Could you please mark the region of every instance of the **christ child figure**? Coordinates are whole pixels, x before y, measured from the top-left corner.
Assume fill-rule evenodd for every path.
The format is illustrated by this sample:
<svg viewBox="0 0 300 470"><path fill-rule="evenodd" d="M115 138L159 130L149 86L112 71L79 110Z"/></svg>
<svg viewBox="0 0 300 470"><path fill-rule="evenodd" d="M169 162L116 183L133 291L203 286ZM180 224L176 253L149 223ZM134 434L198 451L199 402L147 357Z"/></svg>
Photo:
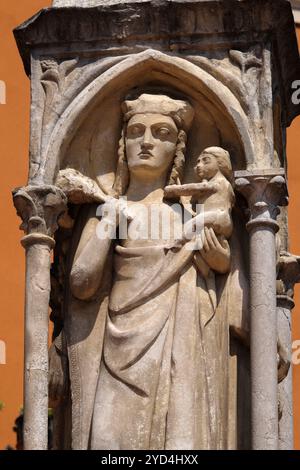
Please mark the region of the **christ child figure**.
<svg viewBox="0 0 300 470"><path fill-rule="evenodd" d="M184 225L184 239L191 239L195 233L195 228L212 228L216 236L220 239L229 239L232 233L233 227L231 214L235 199L232 184L232 169L229 152L220 147L208 147L198 157L196 165L194 169L197 182L188 184L178 185L170 185L165 188L165 197L170 198L177 198L183 196L191 196L191 201L194 206L200 205L201 212Z"/></svg>

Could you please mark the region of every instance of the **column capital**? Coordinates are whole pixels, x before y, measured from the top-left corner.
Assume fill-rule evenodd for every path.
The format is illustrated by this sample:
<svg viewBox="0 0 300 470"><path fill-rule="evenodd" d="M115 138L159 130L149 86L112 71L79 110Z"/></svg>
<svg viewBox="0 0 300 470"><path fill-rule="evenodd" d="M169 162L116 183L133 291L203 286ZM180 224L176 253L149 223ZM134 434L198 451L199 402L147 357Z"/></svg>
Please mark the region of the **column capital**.
<svg viewBox="0 0 300 470"><path fill-rule="evenodd" d="M281 252L280 255L277 267L278 271L277 278L277 302L278 306L288 307L291 310L294 306L294 288L295 284L300 282L300 257L287 252Z"/></svg>
<svg viewBox="0 0 300 470"><path fill-rule="evenodd" d="M277 216L280 212L279 207L288 205L288 195L286 183L285 172L282 168L276 169L259 170L245 171L239 171L235 172L235 189L244 196L248 203L248 207L250 212L250 219L246 227L249 229L264 225L269 227L276 231L278 230L278 225L276 221Z"/></svg>
<svg viewBox="0 0 300 470"><path fill-rule="evenodd" d="M22 245L26 247L31 244L40 243L46 244L53 248L54 244L53 236L58 227L58 219L67 210L67 199L62 190L52 185L44 185L40 186L29 186L17 188L13 191L13 200L17 213L22 218L22 222L20 229L24 231L26 235L22 240Z"/></svg>

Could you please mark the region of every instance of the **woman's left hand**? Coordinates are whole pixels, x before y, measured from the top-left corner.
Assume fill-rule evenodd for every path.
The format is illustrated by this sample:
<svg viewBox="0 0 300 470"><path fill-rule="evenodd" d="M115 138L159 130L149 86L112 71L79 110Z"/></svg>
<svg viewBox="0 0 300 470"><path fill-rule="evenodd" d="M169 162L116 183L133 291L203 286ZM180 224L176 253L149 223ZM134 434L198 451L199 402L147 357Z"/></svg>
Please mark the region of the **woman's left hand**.
<svg viewBox="0 0 300 470"><path fill-rule="evenodd" d="M219 241L213 229L205 227L200 236L202 243L202 248L199 250L203 258L209 266L210 268L219 273L225 274L229 271L230 267L230 249L228 241L226 239Z"/></svg>

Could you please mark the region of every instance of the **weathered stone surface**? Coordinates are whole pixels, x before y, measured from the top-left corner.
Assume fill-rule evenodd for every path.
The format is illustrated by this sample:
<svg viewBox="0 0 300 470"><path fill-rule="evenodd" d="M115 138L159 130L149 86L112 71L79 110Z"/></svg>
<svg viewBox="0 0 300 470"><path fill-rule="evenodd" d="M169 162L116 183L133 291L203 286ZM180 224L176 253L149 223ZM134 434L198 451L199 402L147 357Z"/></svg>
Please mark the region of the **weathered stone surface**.
<svg viewBox="0 0 300 470"><path fill-rule="evenodd" d="M26 252L26 288L25 311L25 362L24 385L24 448L35 450L46 450L48 446L47 434L48 430L48 330L49 320L48 315L50 292L50 275L51 251L55 244L53 236L58 226L58 219L66 210L66 198L60 189L53 186L27 186L13 191L14 204L18 214L22 219L21 227L27 235L21 240Z"/></svg>
<svg viewBox="0 0 300 470"><path fill-rule="evenodd" d="M55 7L70 7L74 6L79 7L92 7L102 5L114 5L124 3L142 3L149 0L128 0L124 1L112 0L53 0L52 4L54 8Z"/></svg>
<svg viewBox="0 0 300 470"><path fill-rule="evenodd" d="M158 1L135 2L89 2L88 8L81 2L56 2L14 31L26 70L32 81L32 110L29 185L30 197L40 191L41 199L35 204L20 204L32 246L28 247L28 317L42 330L46 329L50 250L57 221L54 216L50 225L43 221L43 211L48 207L43 188L50 188L68 199L68 213L59 219L52 272L51 307L55 326L50 358L50 393L55 412L56 448L93 449L249 449L274 449L283 444L278 431L278 351L279 357L280 394L289 402L291 391L285 352L290 344L287 324L276 320L276 278L278 245L287 248L286 179L285 128L300 111L300 106L292 103L292 82L300 77L300 67L291 10L287 1ZM30 417L40 418L40 439L30 427L26 448L45 442L45 377L48 371L43 367L42 390L34 385L26 402ZM203 203L205 214L201 234L183 233L196 223L195 203ZM43 345L41 360L45 362L46 334L31 345L35 355ZM161 220L150 237L143 234L157 215ZM288 405L284 407L280 432L289 426ZM169 220L172 229L165 234L162 223ZM40 287L33 267L36 262L38 277L46 284ZM32 402L41 403L34 416ZM31 322L27 329L36 331ZM33 207L38 217L31 217Z"/></svg>
<svg viewBox="0 0 300 470"><path fill-rule="evenodd" d="M300 282L300 258L287 252L281 252L278 262L277 287L277 303L278 325L278 336L280 348L283 352L284 357L279 368L279 433L279 446L280 450L292 450L294 446L293 417L293 384L291 359L292 353L292 310L294 307L294 287L296 283Z"/></svg>
<svg viewBox="0 0 300 470"><path fill-rule="evenodd" d="M258 3L251 0L235 1L220 0L216 1L187 1L149 0L141 3L129 3L126 9L123 4L104 4L88 9L81 9L76 14L76 7L48 9L42 10L38 15L15 30L15 35L24 63L27 74L31 73L29 52L31 47L40 45L51 54L51 44L54 48L56 58L67 53L77 55L81 49L86 50L86 43L90 44L89 49L107 54L107 49L113 54L144 50L143 42L149 45L157 41L159 50L173 52L198 51L199 55L209 50L235 49L264 40L263 36L267 34L271 43L276 44L277 63L279 76L274 78L274 86L280 82L283 89L284 106L282 110L285 114L287 125L299 112L299 106L292 103L291 96L293 92L292 82L299 79L300 73L297 44L293 18L290 5L286 0L263 0Z"/></svg>
<svg viewBox="0 0 300 470"><path fill-rule="evenodd" d="M201 220L200 229L204 225L213 229L218 236L222 236L228 239L231 235L233 230L233 224L231 214L235 199L233 189L231 185L233 180L232 169L229 153L224 149L217 147L211 147L204 150L198 158L195 168L195 180L199 182L182 185L176 183L176 179L173 184L166 187L164 191L165 197L171 198L185 196L192 197L192 203L196 206L197 204L202 207L204 214L200 214L190 223L185 236L191 236L194 229L194 224L197 224L197 219Z"/></svg>
<svg viewBox="0 0 300 470"><path fill-rule="evenodd" d="M287 204L285 180L280 170L277 175L275 170L260 172L237 172L236 187L247 199L250 212L250 220L247 225L249 231L250 251L250 273L251 297L250 301L251 315L251 350L252 432L252 444L254 449L277 449L279 444L278 429L278 389L277 352L278 342L277 331L276 288L276 248L275 235L279 228L276 219L279 212L279 205ZM269 374L264 373L267 367Z"/></svg>
<svg viewBox="0 0 300 470"><path fill-rule="evenodd" d="M205 382L209 378L201 372L203 361L200 345L209 351L219 322L215 316L216 296L214 287L215 272L229 272L230 245L222 246L212 230L204 235L208 248L199 250L199 269L193 265L194 251L185 244L172 254L172 231L167 240L160 231L157 239L143 238L142 231L149 219L148 210L141 212L141 203L146 207L157 206L162 215L177 218L171 207L162 200L169 173L183 177L181 166L177 168L179 159L184 157L185 132L189 129L192 120L181 116L188 104L159 95L142 95L138 100L125 102L130 111L124 133L124 143L120 142L118 175L125 177L124 164L128 166L129 177L116 186L127 199L132 218L128 228L128 238L124 241L117 239L113 257L115 272L109 303L109 309L96 395L93 411L91 449L121 448L142 449L146 447L183 449L189 446L211 448L219 447L223 437L214 423L222 421L219 399L224 378L221 365L215 362L215 370L211 369L209 357L205 359L209 371L210 385L216 397L212 402L208 414ZM73 296L82 301L89 301L95 296L106 273L104 269L112 244L111 228L116 221L104 215L96 232L92 227L95 222L90 219L83 232L80 244L84 249L77 252L70 276L70 285ZM187 305L194 305L197 295L197 284L203 281L201 308L191 309ZM197 326L199 321L208 339L203 340ZM171 354L178 364L171 373ZM129 253L140 254L138 264ZM106 237L98 237L102 226ZM142 102L143 113L139 112L139 102ZM184 428L187 435L184 439L181 432ZM84 434L82 438L86 442L89 436ZM131 420L134 412L139 418ZM218 165L214 171L220 176ZM199 397L199 401L194 401L195 394ZM185 393L179 392L184 385ZM227 261L225 270L223 258ZM165 422L168 414L168 428ZM123 420L118 420L121 412ZM176 223L181 224L180 216ZM173 308L176 313L173 320Z"/></svg>

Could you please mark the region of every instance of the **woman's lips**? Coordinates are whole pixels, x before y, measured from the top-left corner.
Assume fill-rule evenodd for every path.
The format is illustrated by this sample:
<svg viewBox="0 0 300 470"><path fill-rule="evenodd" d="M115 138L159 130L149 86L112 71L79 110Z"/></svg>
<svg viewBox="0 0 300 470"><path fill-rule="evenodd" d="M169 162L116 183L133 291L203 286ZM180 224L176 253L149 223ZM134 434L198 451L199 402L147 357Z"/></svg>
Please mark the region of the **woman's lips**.
<svg viewBox="0 0 300 470"><path fill-rule="evenodd" d="M142 159L148 159L153 156L150 152L141 152L140 154L139 152L139 157Z"/></svg>

